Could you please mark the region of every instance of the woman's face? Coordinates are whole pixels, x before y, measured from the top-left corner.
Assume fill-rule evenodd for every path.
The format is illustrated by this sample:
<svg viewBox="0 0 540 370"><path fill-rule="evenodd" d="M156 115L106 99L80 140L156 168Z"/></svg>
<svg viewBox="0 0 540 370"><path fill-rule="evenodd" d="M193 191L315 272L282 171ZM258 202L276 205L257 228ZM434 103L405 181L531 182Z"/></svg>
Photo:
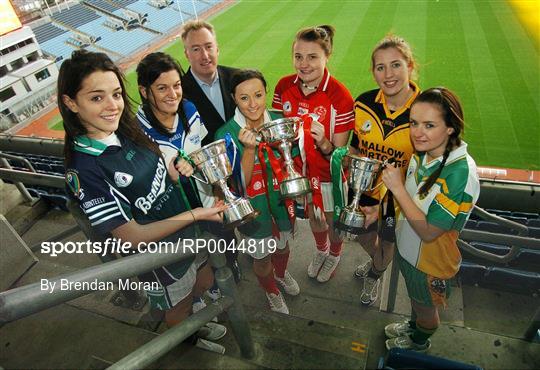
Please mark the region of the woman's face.
<svg viewBox="0 0 540 370"><path fill-rule="evenodd" d="M142 96L144 96L149 102L152 110L156 117L176 115L183 93L179 74L175 69L161 73L157 79L150 85L149 90L141 86L139 88Z"/></svg>
<svg viewBox="0 0 540 370"><path fill-rule="evenodd" d="M411 121L410 128L410 135L412 143L417 151L426 152L431 160L443 155L450 136L454 132L453 128L447 126L444 120L440 108L435 104L423 102L419 102L414 104L411 108L410 117Z"/></svg>
<svg viewBox="0 0 540 370"><path fill-rule="evenodd" d="M409 84L410 77L412 72L412 67L408 65L402 54L398 49L393 47L379 50L374 54L374 62L373 75L377 84L382 90L385 96L392 97L397 95L401 92L406 91Z"/></svg>
<svg viewBox="0 0 540 370"><path fill-rule="evenodd" d="M306 84L313 87L317 85L322 79L328 59L322 47L318 43L301 40L297 40L294 45L293 50L294 66L301 80Z"/></svg>
<svg viewBox="0 0 540 370"><path fill-rule="evenodd" d="M87 76L81 83L81 88L73 99L63 94L64 103L71 111L77 114L82 124L87 129L87 136L93 139L103 139L107 137L118 129L120 118L124 108L124 101L122 95L122 89L118 78L114 72L110 71L96 71Z"/></svg>
<svg viewBox="0 0 540 370"><path fill-rule="evenodd" d="M248 121L255 123L262 123L263 115L265 110L266 96L265 88L261 80L253 78L240 83L235 89L234 98L235 102L241 113L245 116Z"/></svg>

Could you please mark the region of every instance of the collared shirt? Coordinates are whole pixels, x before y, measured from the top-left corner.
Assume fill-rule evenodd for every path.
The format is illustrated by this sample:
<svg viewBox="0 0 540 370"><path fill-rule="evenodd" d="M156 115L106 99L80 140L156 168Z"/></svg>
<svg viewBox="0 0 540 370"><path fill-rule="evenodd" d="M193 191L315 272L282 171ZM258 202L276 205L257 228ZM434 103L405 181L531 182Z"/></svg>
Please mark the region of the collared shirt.
<svg viewBox="0 0 540 370"><path fill-rule="evenodd" d="M396 245L401 256L412 265L427 274L442 279L449 279L457 273L461 261L461 257L457 244L457 239L479 196L480 186L474 160L468 155L466 142L462 142L461 146L451 151L441 173L427 194L423 196L417 193L429 176L439 167L443 157L435 158L428 162L425 153L413 155L408 168L405 184L406 189L416 205L426 216L427 223L446 231L431 242L423 241L414 230L408 220L403 213L399 215L396 226Z"/></svg>
<svg viewBox="0 0 540 370"><path fill-rule="evenodd" d="M220 86L219 74L216 70L216 75L214 79L211 84L209 84L201 80L192 70L191 73L196 81L222 118L225 121L225 113L222 94Z"/></svg>

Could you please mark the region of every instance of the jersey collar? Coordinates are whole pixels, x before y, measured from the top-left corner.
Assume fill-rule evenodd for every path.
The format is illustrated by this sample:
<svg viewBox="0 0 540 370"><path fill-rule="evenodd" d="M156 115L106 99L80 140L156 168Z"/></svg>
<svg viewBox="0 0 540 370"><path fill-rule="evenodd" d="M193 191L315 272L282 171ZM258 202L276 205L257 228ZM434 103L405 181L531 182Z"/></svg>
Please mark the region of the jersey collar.
<svg viewBox="0 0 540 370"><path fill-rule="evenodd" d="M74 150L83 153L95 156L99 156L107 149L108 145L103 142L99 140L92 139L86 136L82 135L78 136L74 139ZM112 134L115 135L117 134Z"/></svg>
<svg viewBox="0 0 540 370"><path fill-rule="evenodd" d="M383 91L380 88L375 99L375 102L382 104L384 108L386 116L391 119L393 119L397 117L410 108L412 104L420 92L418 85L414 81L409 81L409 85L413 88L413 95L410 97L402 108L396 111L392 112L388 109Z"/></svg>
<svg viewBox="0 0 540 370"><path fill-rule="evenodd" d="M467 143L462 140L460 146L450 152L446 162L445 166L467 155ZM434 159L427 163L427 155L424 153L422 161L423 163L423 167L428 168L438 165L442 162L443 156Z"/></svg>
<svg viewBox="0 0 540 370"><path fill-rule="evenodd" d="M318 87L315 91L319 91L326 92L327 90L330 78L330 74L327 68L325 68L321 82ZM301 81L297 73L294 83L297 84Z"/></svg>

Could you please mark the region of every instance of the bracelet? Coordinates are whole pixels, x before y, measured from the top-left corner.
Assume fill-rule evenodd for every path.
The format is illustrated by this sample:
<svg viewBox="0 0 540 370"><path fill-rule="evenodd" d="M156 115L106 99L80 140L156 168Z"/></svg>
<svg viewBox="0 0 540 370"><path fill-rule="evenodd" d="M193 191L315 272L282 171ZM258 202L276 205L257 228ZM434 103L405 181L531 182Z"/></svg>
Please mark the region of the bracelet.
<svg viewBox="0 0 540 370"><path fill-rule="evenodd" d="M196 222L197 221L193 212L190 208L189 211L193 219L193 222Z"/></svg>

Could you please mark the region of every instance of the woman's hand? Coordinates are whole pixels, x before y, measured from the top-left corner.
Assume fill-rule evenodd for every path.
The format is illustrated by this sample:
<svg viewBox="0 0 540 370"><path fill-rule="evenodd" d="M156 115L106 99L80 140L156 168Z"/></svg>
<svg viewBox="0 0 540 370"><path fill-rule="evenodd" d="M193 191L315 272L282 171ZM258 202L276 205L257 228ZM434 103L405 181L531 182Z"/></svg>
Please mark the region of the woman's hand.
<svg viewBox="0 0 540 370"><path fill-rule="evenodd" d="M313 138L317 146L319 147L327 140L325 136L325 131L324 127L321 123L317 121L313 121L311 127L310 131Z"/></svg>
<svg viewBox="0 0 540 370"><path fill-rule="evenodd" d="M193 216L194 214L195 221L206 221L223 222L223 212L227 207L223 200L217 200L212 208L207 208L199 207L192 210Z"/></svg>
<svg viewBox="0 0 540 370"><path fill-rule="evenodd" d="M387 164L385 168L382 173L382 180L386 187L393 193L395 193L404 188L404 184L401 171L392 164Z"/></svg>
<svg viewBox="0 0 540 370"><path fill-rule="evenodd" d="M377 221L379 216L379 213L380 205L376 204L378 205L372 206L361 206L360 209L364 214L365 216L364 224L363 228L368 229L370 225Z"/></svg>
<svg viewBox="0 0 540 370"><path fill-rule="evenodd" d="M175 166L176 170L182 175L188 177L192 176L194 170L193 168L187 160L181 158L176 162Z"/></svg>
<svg viewBox="0 0 540 370"><path fill-rule="evenodd" d="M255 148L257 144L257 136L256 132L253 131L248 129L242 128L239 133L238 140L243 144L245 149L255 149Z"/></svg>

